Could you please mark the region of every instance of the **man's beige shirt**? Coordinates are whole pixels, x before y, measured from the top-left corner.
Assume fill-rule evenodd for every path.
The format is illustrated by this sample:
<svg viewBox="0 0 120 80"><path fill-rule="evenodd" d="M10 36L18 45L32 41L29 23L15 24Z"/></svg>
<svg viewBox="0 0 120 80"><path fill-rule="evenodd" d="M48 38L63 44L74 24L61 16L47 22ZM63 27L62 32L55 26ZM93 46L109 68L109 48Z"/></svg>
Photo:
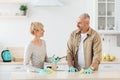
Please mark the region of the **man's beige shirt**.
<svg viewBox="0 0 120 80"><path fill-rule="evenodd" d="M90 66L93 62L94 64L94 62L99 64L101 59L102 49L101 39L99 35L96 31L91 28L90 27L87 33L87 36L83 42L84 54L85 64L85 68L91 67ZM69 41L68 39L67 48L67 60L72 60L74 64L74 67L79 69L78 62L78 52L80 41L81 35L80 35L81 33L79 29L76 30L72 32Z"/></svg>

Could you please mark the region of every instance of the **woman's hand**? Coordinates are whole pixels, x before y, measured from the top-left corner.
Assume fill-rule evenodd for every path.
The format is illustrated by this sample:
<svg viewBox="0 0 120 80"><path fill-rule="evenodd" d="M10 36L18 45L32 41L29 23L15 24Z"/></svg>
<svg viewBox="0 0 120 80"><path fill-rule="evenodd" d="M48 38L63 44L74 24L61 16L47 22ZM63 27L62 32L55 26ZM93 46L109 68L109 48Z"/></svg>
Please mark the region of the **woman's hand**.
<svg viewBox="0 0 120 80"><path fill-rule="evenodd" d="M59 57L55 57L57 58L53 57L50 59L51 63L57 64L59 61L60 60Z"/></svg>

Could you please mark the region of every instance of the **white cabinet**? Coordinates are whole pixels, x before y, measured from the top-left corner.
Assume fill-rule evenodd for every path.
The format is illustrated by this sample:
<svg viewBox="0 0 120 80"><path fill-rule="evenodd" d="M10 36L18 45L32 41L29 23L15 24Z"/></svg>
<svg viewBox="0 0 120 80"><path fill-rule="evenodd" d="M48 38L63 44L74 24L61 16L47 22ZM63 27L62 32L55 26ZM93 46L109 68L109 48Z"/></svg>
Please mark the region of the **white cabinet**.
<svg viewBox="0 0 120 80"><path fill-rule="evenodd" d="M16 71L21 72L25 71L25 70L22 64L16 64L18 65L14 64L10 64L6 65L8 64L3 65L5 64L0 64L0 80L10 80L11 74L11 72L18 72Z"/></svg>
<svg viewBox="0 0 120 80"><path fill-rule="evenodd" d="M27 1L25 0L1 0L0 3L0 18L16 18L14 17L22 18L27 16L25 14L25 16L21 14L21 11L19 9L21 5L27 5Z"/></svg>
<svg viewBox="0 0 120 80"><path fill-rule="evenodd" d="M118 14L119 16L118 11L119 11L117 6L119 5L117 5L118 3L117 4L118 0L97 0L97 10L96 8L97 12L97 16L96 20L97 18L96 23L97 29L100 33L105 34L103 33L107 34L111 33L109 34L116 34L120 33L119 28L119 26L117 24L118 20L117 19ZM119 3L120 5L120 0Z"/></svg>
<svg viewBox="0 0 120 80"><path fill-rule="evenodd" d="M112 63L114 64L108 64L110 63L106 64L108 63L104 64L100 64L99 66L99 69L97 70L102 71L116 71L120 70L120 64L116 64Z"/></svg>
<svg viewBox="0 0 120 80"><path fill-rule="evenodd" d="M0 72L5 72L18 71L24 71L24 69L23 65L15 65L9 64L11 65L0 65Z"/></svg>
<svg viewBox="0 0 120 80"><path fill-rule="evenodd" d="M112 50L114 50L118 47L120 46L120 45L118 45L120 42L119 37L120 39L119 35L120 37L120 9L119 11L120 5L120 0L96 0L96 9L97 7L96 12L96 30L101 34L103 49L103 54L110 53L110 54L114 54L114 51ZM113 47L114 49L112 49ZM119 53L118 51L117 53Z"/></svg>

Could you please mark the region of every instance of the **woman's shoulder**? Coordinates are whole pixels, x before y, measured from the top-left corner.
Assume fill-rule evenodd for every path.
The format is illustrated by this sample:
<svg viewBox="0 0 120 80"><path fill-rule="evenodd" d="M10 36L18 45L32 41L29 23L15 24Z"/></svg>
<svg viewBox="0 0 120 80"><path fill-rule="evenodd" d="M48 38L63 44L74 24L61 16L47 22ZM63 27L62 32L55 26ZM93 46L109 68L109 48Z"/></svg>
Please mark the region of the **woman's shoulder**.
<svg viewBox="0 0 120 80"><path fill-rule="evenodd" d="M27 48L31 48L33 45L33 43L31 41L27 43L25 47Z"/></svg>

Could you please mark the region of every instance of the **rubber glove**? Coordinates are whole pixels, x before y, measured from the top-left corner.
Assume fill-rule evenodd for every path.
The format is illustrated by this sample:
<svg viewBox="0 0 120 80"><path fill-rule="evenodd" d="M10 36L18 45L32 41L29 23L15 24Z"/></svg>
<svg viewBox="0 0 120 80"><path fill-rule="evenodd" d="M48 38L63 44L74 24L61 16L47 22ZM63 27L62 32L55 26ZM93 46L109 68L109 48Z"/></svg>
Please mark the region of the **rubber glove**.
<svg viewBox="0 0 120 80"><path fill-rule="evenodd" d="M52 57L50 61L51 61L51 63L57 64L59 61L60 60L59 57L54 58L56 57Z"/></svg>
<svg viewBox="0 0 120 80"><path fill-rule="evenodd" d="M52 72L48 71L50 70L44 69L37 68L36 71L38 73L44 73L48 74Z"/></svg>
<svg viewBox="0 0 120 80"><path fill-rule="evenodd" d="M86 74L91 74L94 70L91 68L87 68L89 69L85 69L83 73Z"/></svg>
<svg viewBox="0 0 120 80"><path fill-rule="evenodd" d="M70 66L68 72L77 72L78 70L72 66L71 68Z"/></svg>

